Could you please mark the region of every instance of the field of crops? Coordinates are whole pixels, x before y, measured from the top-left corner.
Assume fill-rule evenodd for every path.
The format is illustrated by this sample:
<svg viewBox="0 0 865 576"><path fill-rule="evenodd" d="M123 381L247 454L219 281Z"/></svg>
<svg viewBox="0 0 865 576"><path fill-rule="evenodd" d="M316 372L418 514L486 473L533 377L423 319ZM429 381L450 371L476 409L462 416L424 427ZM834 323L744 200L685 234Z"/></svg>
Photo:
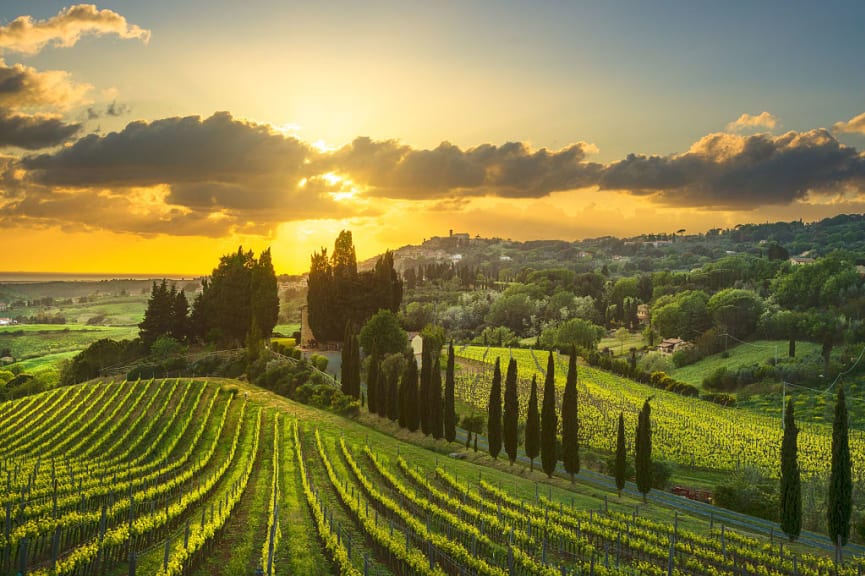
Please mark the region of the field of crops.
<svg viewBox="0 0 865 576"><path fill-rule="evenodd" d="M663 391L587 366L579 366L580 444L612 452L615 447L618 414L624 412L627 429L635 430L638 413L645 399L652 396L653 456L683 465L714 469L734 470L746 465L756 467L772 477L779 474L779 455L782 433L780 420ZM517 360L520 378L521 411L525 412L531 376L537 374L541 394L548 353L523 349L467 347L456 350L459 357L476 361L462 370L459 376L458 394L465 402L486 408L492 372L491 365L499 356L505 364L511 355ZM830 461L831 427L821 423L799 422L799 462L804 476L827 474ZM861 430L850 430L850 445L853 456L853 476L858 488L865 484L865 433ZM563 390L567 368L567 357L556 355L556 380L558 389ZM633 442L633 434L628 434L629 442Z"/></svg>
<svg viewBox="0 0 865 576"><path fill-rule="evenodd" d="M254 387L230 381L155 380L93 383L58 389L0 405L0 509L4 524L0 546L0 573L41 575L211 574L216 575L273 574L414 575L599 574L794 574L806 576L829 573L832 564L826 555L749 536L665 509L558 479L539 491L536 478L526 478L444 456L460 448L440 441L435 452L339 417L291 402ZM840 573L857 574L863 563L851 559Z"/></svg>

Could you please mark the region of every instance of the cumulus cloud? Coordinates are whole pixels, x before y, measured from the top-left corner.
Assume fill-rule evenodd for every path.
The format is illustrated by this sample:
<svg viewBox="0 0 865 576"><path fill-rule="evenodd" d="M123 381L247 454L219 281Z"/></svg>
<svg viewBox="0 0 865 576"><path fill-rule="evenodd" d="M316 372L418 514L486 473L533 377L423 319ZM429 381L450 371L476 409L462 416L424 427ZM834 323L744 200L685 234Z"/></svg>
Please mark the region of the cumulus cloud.
<svg viewBox="0 0 865 576"><path fill-rule="evenodd" d="M159 232L216 236L233 232L269 234L282 222L374 215L395 205L438 211L456 210L481 198L531 200L587 189L622 192L618 199L639 196L660 206L722 210L743 210L808 202L831 202L841 194L846 202L865 200L865 156L838 141L825 129L779 135L716 133L701 138L681 154L662 156L633 155L606 165L588 161L594 147L581 141L558 150L534 149L525 143L485 144L465 149L446 142L432 149L417 149L394 140L359 138L339 149L326 151L260 124L238 120L223 111L208 117L178 117L128 124L123 130L105 135L92 134L53 152L26 156L6 166L0 184L0 222L71 223L146 234Z"/></svg>
<svg viewBox="0 0 865 576"><path fill-rule="evenodd" d="M88 84L76 83L72 81L68 72L62 71L48 71L40 72L33 68L19 64L7 65L4 60L0 57L0 106L14 109L48 107L55 109L64 110L84 102L86 93L93 88Z"/></svg>
<svg viewBox="0 0 865 576"><path fill-rule="evenodd" d="M28 115L24 114L14 114L0 107L0 148L7 147L15 147L32 150L58 145L62 143L77 133L81 128L80 124L67 124L59 116L43 114Z"/></svg>
<svg viewBox="0 0 865 576"><path fill-rule="evenodd" d="M765 129L772 130L778 125L778 121L777 117L766 111L764 111L759 114L753 115L744 112L737 120L730 122L727 126L727 131L744 131L756 129Z"/></svg>
<svg viewBox="0 0 865 576"><path fill-rule="evenodd" d="M89 135L54 153L24 157L19 168L26 173L26 180L18 188L27 190L2 211L7 218L44 222L80 219L108 229L146 233L157 230L178 234L218 235L239 231L265 234L280 222L301 219L339 217L354 214L358 206L334 201L331 193L340 189L338 182L331 189L323 185L311 192L300 183L309 173L310 160L319 153L303 142L274 133L268 127L235 120L228 113L218 113L206 119L198 117L168 118L152 122L132 122L121 131L102 136ZM115 220L94 218L112 211L123 212L123 217Z"/></svg>
<svg viewBox="0 0 865 576"><path fill-rule="evenodd" d="M106 9L99 10L94 4L79 4L60 10L56 16L43 20L36 20L28 15L21 16L0 27L0 51L7 50L29 55L36 54L48 45L64 47L74 46L84 35L108 35L112 34L124 39L138 39L146 43L150 38L150 31L128 23L124 17L114 11Z"/></svg>
<svg viewBox="0 0 865 576"><path fill-rule="evenodd" d="M838 122L833 125L833 129L835 132L846 133L854 133L865 134L865 113L862 113L844 122Z"/></svg>
<svg viewBox="0 0 865 576"><path fill-rule="evenodd" d="M465 150L446 142L431 150L417 150L392 140L374 141L368 138L358 138L348 145L325 157L321 162L326 169L350 175L353 180L365 183L369 187L368 195L405 199L424 199L468 196L541 197L555 191L579 188L591 183L600 169L599 165L584 162L587 155L595 150L592 145L580 142L556 151L550 151L544 148L533 151L526 143L512 142L499 146L485 144Z"/></svg>
<svg viewBox="0 0 865 576"><path fill-rule="evenodd" d="M694 144L687 153L671 156L654 156L632 155L605 168L599 182L600 188L626 191L638 195L651 195L661 203L695 206L713 209L739 209L767 205L787 204L813 194L833 193L843 186L854 186L861 192L865 183L865 158L854 148L842 145L824 128L806 132L791 132L775 137L764 134L745 136L726 134L710 134Z"/></svg>

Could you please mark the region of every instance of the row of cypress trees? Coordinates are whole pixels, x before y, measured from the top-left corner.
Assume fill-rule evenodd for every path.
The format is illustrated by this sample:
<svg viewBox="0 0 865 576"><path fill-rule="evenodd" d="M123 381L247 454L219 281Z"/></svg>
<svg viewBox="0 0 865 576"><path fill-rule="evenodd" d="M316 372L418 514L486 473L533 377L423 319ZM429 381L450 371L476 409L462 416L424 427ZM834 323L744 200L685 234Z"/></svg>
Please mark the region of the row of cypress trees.
<svg viewBox="0 0 865 576"><path fill-rule="evenodd" d="M367 391L366 402L370 413L389 418L410 431L420 431L437 439L443 437L451 443L456 439L456 418L455 405L454 350L452 342L449 346L444 386L442 380L439 352L434 346L426 346L422 355L420 375L414 356L410 356L400 378L389 378L381 368L381 361L374 345L367 374ZM358 358L357 363L357 397L359 397L360 363ZM346 392L346 385L343 379L343 393L350 393L354 390L353 377L350 392ZM349 355L350 361L354 361L355 356ZM343 353L343 363L347 356Z"/></svg>
<svg viewBox="0 0 865 576"><path fill-rule="evenodd" d="M530 470L534 470L534 460L540 455L542 468L548 477L552 476L558 461L556 446L559 422L556 409L555 364L553 353L549 353L545 378L543 404L539 414L537 382L536 375L532 380L526 420L524 448L526 455L530 460ZM509 361L505 379L504 406L502 410L501 372L500 361L497 357L494 367L488 407L488 435L489 453L493 458L497 458L503 446L511 464L515 461L517 455L518 435L517 363L512 357ZM570 355L565 387L562 397L561 414L561 451L563 467L572 479L580 470L577 352L573 348ZM637 485L644 498L651 488L652 480L651 445L651 411L649 398L645 402L638 418L635 445L635 466ZM625 486L626 455L624 415L620 413L616 457L616 482L619 493Z"/></svg>

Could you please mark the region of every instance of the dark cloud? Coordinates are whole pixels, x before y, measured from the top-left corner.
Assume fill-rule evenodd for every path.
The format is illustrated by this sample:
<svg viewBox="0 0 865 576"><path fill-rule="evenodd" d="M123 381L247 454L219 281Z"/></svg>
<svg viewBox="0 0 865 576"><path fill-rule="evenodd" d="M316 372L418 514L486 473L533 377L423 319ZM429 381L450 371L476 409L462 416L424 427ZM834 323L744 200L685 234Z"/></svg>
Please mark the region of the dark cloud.
<svg viewBox="0 0 865 576"><path fill-rule="evenodd" d="M77 133L82 127L78 124L68 124L58 117L46 115L37 115L15 114L0 107L0 148L9 147L16 147L30 150L34 150L54 146L62 143Z"/></svg>
<svg viewBox="0 0 865 576"><path fill-rule="evenodd" d="M673 156L644 156L632 155L605 168L598 182L601 189L623 190L638 195L654 195L658 201L668 204L694 206L712 209L741 209L769 205L789 204L810 194L831 194L846 186L853 186L861 192L865 181L865 159L856 149L842 145L827 130L820 129L802 133L791 132L775 137L764 134L749 136L714 134L704 137L686 153Z"/></svg>
<svg viewBox="0 0 865 576"><path fill-rule="evenodd" d="M131 112L131 108L126 104L122 103L117 103L115 100L103 108L97 107L88 107L85 114L87 120L96 120L105 116L118 117L129 114Z"/></svg>
<svg viewBox="0 0 865 576"><path fill-rule="evenodd" d="M446 142L431 150L417 150L391 140L375 141L368 138L358 138L350 144L336 151L321 161L325 169L347 174L354 180L369 185L368 195L405 199L426 199L468 196L540 197L556 191L572 189L591 184L600 166L583 162L591 145L578 143L557 151L540 150L532 151L525 143L513 142L498 146L487 144L465 150Z"/></svg>
<svg viewBox="0 0 865 576"><path fill-rule="evenodd" d="M0 106L12 109L39 107L47 107L61 109L66 109L81 102L85 94L92 88L86 84L80 84L72 82L68 73L64 71L48 71L40 72L33 68L19 64L8 65L0 57Z"/></svg>
<svg viewBox="0 0 865 576"><path fill-rule="evenodd" d="M309 163L318 153L303 142L274 133L268 127L236 120L226 113L218 113L204 120L199 117L169 118L155 122L131 122L122 131L100 136L91 134L55 153L24 157L19 166L26 171L25 193L1 211L10 218L35 222L86 221L103 228L140 233L162 232L216 236L237 231L266 234L282 221L350 216L355 213L350 205L334 201L331 193L340 190L338 182L329 188L325 180L309 190L302 183L309 173ZM115 211L123 216L114 219L106 217Z"/></svg>

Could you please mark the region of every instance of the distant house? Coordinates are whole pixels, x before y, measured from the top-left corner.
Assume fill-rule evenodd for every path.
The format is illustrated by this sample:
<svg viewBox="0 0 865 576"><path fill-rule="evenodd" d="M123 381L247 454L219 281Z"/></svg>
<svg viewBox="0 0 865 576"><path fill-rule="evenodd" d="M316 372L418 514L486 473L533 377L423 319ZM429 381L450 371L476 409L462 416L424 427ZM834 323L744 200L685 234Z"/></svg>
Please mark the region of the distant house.
<svg viewBox="0 0 865 576"><path fill-rule="evenodd" d="M11 318L0 318L0 326L11 325L17 324L17 321Z"/></svg>
<svg viewBox="0 0 865 576"><path fill-rule="evenodd" d="M679 338L668 338L663 340L657 348L657 351L663 354L672 354L677 351L690 347L692 344Z"/></svg>
<svg viewBox="0 0 865 576"><path fill-rule="evenodd" d="M637 310L637 318L640 324L648 324L650 317L650 312L648 304L639 304Z"/></svg>
<svg viewBox="0 0 865 576"><path fill-rule="evenodd" d="M792 257L788 260L792 263L791 264L795 266L809 264L814 263L816 259L809 257L805 257L799 256L797 257Z"/></svg>

